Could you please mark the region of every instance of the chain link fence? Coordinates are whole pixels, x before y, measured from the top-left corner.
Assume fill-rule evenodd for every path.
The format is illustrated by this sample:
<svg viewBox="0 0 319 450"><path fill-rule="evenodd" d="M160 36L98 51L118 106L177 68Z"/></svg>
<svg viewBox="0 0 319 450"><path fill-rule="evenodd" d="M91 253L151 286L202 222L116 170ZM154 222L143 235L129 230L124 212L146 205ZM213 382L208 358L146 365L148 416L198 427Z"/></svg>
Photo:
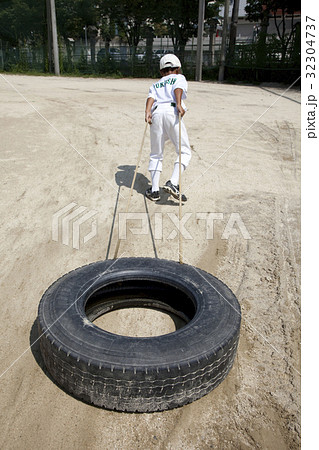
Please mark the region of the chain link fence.
<svg viewBox="0 0 319 450"><path fill-rule="evenodd" d="M79 42L69 42L65 45L60 43L60 68L61 74L124 77L159 77L159 60L166 53L177 53L182 61L183 73L190 79L195 79L196 59L196 45L192 42L183 49L182 54L178 54L168 42L160 47L150 47L144 46L132 48L126 45L111 46L91 45L79 40ZM261 59L260 50L257 43L237 43L234 53L226 57L225 79L232 81L268 81L293 82L300 74L300 51L294 47L287 49L283 58L280 46L278 41L272 40L264 46ZM46 46L27 46L12 47L8 42L0 41L0 70L5 72L24 73L28 72L45 73L53 71L48 57L48 50ZM203 80L217 80L220 61L220 44L205 45L203 52Z"/></svg>

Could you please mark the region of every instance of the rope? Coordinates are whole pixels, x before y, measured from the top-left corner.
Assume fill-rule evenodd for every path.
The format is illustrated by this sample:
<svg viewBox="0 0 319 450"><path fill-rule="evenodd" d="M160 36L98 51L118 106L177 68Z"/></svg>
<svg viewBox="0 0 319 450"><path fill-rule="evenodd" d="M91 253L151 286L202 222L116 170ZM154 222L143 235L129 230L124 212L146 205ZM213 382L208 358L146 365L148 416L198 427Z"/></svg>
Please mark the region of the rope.
<svg viewBox="0 0 319 450"><path fill-rule="evenodd" d="M133 179L131 184L129 197L127 203L125 211L125 213L128 213L129 208L132 195L135 182L138 168L140 163L142 151L146 134L148 124L146 121L146 124L142 140L135 169ZM120 237L117 242L117 243L114 255L114 259L116 259L118 255L119 250L121 241Z"/></svg>
<svg viewBox="0 0 319 450"><path fill-rule="evenodd" d="M181 113L179 113L179 224L181 224L182 216L182 176L181 153ZM128 213L129 208L135 182L137 173L137 170L139 166L143 147L147 129L148 122L146 124L142 140L135 169L133 178L130 189L130 193L128 199L125 211L125 213ZM179 228L179 263L183 265L183 247L182 234ZM114 259L117 259L118 254L121 242L121 238L118 238L114 254Z"/></svg>
<svg viewBox="0 0 319 450"><path fill-rule="evenodd" d="M181 159L181 113L179 113L179 263L183 265L183 254L182 243L183 245L182 238L182 234L180 229L181 225L182 213L182 183L181 176L182 178Z"/></svg>

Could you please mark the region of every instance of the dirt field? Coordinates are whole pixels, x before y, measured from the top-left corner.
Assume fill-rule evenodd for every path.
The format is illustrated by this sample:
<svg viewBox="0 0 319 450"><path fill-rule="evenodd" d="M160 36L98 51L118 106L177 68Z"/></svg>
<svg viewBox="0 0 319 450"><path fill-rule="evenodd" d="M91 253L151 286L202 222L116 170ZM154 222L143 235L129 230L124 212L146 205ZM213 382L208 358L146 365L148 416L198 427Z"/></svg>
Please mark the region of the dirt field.
<svg viewBox="0 0 319 450"><path fill-rule="evenodd" d="M236 295L242 307L242 326L238 352L233 368L224 382L207 396L182 408L154 414L129 414L107 411L83 403L66 394L46 375L37 344L33 345L38 302L49 285L66 272L91 262L113 256L118 233L119 214L125 210L134 168L144 129L144 105L151 79L122 79L116 80L0 75L1 104L0 108L1 214L1 307L2 313L0 350L1 430L0 447L4 449L262 449L298 449L300 445L300 91L272 86L241 86L190 82L185 120L193 150L192 161L183 178L183 185L189 199L183 207L183 214L188 214L184 236L184 261L214 274L228 285ZM127 224L127 239L122 241L119 256L150 256L178 260L178 240L172 214L178 215L178 204L164 195L158 204L144 201L143 194L148 184L149 129L129 211L149 217L153 234L141 228L141 221L131 219ZM137 334L142 325L146 335L161 332L170 326L166 317L153 318L155 313L125 311L126 317L112 317L114 329L124 333L123 320ZM54 220L60 210L73 202L96 214L81 225L79 241L70 233L69 240ZM170 176L175 155L171 144L167 144L161 184L165 183ZM213 223L203 219L206 213L219 213ZM155 220L154 213L161 213L161 227ZM93 237L84 244L85 238L91 230Z"/></svg>

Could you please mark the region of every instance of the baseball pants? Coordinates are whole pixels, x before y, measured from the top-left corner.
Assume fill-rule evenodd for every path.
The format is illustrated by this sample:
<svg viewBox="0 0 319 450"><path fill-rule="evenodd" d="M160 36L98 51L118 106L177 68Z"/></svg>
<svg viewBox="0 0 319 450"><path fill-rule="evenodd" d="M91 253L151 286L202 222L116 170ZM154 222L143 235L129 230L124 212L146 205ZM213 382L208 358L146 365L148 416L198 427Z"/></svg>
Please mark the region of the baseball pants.
<svg viewBox="0 0 319 450"><path fill-rule="evenodd" d="M162 165L165 140L166 142L169 138L175 147L177 155L175 163L179 163L179 117L174 113L175 107L168 105L159 105L152 114L152 123L150 127L151 152L150 154L149 171L162 171ZM191 158L191 151L187 131L183 121L181 121L181 162L185 169L188 165Z"/></svg>

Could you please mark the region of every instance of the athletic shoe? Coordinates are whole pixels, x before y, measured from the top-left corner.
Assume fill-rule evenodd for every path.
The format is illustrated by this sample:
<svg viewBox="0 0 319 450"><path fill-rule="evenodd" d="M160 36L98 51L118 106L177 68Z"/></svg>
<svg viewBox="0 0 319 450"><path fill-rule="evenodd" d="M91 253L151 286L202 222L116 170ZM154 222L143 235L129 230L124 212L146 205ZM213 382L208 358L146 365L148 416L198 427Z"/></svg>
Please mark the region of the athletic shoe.
<svg viewBox="0 0 319 450"><path fill-rule="evenodd" d="M163 187L164 190L170 194L176 199L179 200L180 194L179 189L179 185L176 186L172 184L170 180L166 182L166 183ZM187 201L187 197L183 194L182 194L181 198L183 202L185 202Z"/></svg>
<svg viewBox="0 0 319 450"><path fill-rule="evenodd" d="M148 188L145 193L145 196L152 201L156 201L160 200L160 198L159 191L152 192L152 188Z"/></svg>

